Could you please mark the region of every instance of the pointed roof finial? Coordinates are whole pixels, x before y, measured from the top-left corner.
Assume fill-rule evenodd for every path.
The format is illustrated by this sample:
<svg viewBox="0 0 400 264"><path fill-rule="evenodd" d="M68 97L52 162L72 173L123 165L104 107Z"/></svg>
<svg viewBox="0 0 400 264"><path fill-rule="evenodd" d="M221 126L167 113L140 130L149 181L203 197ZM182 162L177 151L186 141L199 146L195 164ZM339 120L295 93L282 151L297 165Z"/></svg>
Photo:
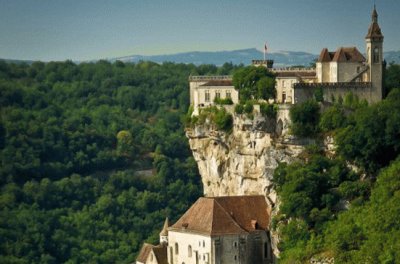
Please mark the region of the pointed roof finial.
<svg viewBox="0 0 400 264"><path fill-rule="evenodd" d="M168 236L168 232L169 222L168 217L166 217L163 227L162 231L160 232L160 236Z"/></svg>
<svg viewBox="0 0 400 264"><path fill-rule="evenodd" d="M378 21L378 15L376 9L376 5L374 2L374 8L372 14L372 22L377 23Z"/></svg>

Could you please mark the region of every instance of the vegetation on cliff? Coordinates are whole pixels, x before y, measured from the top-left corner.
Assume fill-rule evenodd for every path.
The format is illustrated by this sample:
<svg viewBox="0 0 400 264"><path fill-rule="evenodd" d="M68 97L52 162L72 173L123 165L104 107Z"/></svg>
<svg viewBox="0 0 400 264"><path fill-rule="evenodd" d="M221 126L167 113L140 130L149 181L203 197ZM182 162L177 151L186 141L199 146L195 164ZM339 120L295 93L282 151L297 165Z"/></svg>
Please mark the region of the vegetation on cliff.
<svg viewBox="0 0 400 264"><path fill-rule="evenodd" d="M0 263L131 263L144 240L157 243L159 230L167 215L174 221L203 193L196 164L190 152L181 119L187 111L189 103L187 79L190 74L230 74L235 67L230 63L218 68L212 65L199 66L168 63L160 65L149 62L126 64L119 61L75 64L69 61L44 63L36 62L31 65L21 64L10 64L0 61L0 190Z"/></svg>
<svg viewBox="0 0 400 264"><path fill-rule="evenodd" d="M274 226L281 234L281 242L279 246L282 251L281 263L307 263L311 257L335 257L335 263L396 263L400 258L400 242L394 238L399 236L400 228L398 217L400 210L400 172L400 89L391 89L390 95L381 102L370 106L349 96L323 111L317 120L306 121L313 126L311 130L306 126L302 127L300 122L296 123L303 131L323 133L334 136L337 147L335 157L328 158L316 147L310 148L304 153L300 162L291 164L282 164L275 170L274 181L278 194L281 199L280 213L274 220ZM301 109L311 109L307 104L295 106ZM350 170L350 163L357 166L357 172ZM304 116L298 119L304 120Z"/></svg>

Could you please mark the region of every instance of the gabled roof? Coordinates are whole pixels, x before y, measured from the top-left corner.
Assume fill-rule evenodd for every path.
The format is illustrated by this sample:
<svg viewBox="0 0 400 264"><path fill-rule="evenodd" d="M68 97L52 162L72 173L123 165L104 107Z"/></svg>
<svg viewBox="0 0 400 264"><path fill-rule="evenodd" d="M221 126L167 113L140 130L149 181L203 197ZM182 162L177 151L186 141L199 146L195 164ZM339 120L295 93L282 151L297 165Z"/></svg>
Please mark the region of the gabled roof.
<svg viewBox="0 0 400 264"><path fill-rule="evenodd" d="M329 52L327 48L323 48L321 52L319 57L318 62L330 62L332 59L335 53L333 52Z"/></svg>
<svg viewBox="0 0 400 264"><path fill-rule="evenodd" d="M321 52L318 62L365 62L366 60L364 56L360 53L356 47L339 47L336 52L329 52L328 49L324 48Z"/></svg>
<svg viewBox="0 0 400 264"><path fill-rule="evenodd" d="M267 230L269 223L269 209L264 196L232 196L228 197L203 197L198 199L192 206L169 230L197 233L211 236L231 234L242 234L258 230Z"/></svg>
<svg viewBox="0 0 400 264"><path fill-rule="evenodd" d="M144 243L142 247L136 260L137 261L145 264L151 253L152 254L153 253L156 259L158 264L168 264L167 259L167 247L163 245L159 245L155 246L147 243Z"/></svg>
<svg viewBox="0 0 400 264"><path fill-rule="evenodd" d="M144 243L140 251L138 257L137 255L136 261L140 262L145 263L151 251L154 246L150 244L146 243Z"/></svg>

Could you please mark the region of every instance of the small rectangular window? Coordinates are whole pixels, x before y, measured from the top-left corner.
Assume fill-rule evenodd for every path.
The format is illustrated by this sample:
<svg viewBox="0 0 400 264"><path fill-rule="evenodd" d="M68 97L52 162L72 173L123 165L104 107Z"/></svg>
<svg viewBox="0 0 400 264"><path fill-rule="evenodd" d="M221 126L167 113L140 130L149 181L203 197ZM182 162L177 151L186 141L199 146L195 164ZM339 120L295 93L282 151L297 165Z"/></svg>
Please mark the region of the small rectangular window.
<svg viewBox="0 0 400 264"><path fill-rule="evenodd" d="M208 90L206 90L205 93L205 102L209 102L210 100L210 94Z"/></svg>
<svg viewBox="0 0 400 264"><path fill-rule="evenodd" d="M215 94L215 98L218 98L218 100L221 96L220 91L216 91Z"/></svg>

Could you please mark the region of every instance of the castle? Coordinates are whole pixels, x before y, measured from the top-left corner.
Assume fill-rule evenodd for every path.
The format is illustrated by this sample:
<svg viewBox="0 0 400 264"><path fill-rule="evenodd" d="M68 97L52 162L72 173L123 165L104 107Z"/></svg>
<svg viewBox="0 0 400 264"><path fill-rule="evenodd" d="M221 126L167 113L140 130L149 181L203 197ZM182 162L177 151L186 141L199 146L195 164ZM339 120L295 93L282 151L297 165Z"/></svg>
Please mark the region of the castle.
<svg viewBox="0 0 400 264"><path fill-rule="evenodd" d="M144 244L136 260L136 264L212 264L235 263L245 264L256 263L268 264L276 261L272 249L271 235L269 230L271 219L271 207L264 195L247 195L243 196L200 197L175 224L170 226L167 218L160 234L160 245ZM375 6L372 13L372 19L366 38L366 57L355 47L340 47L335 52L331 52L326 49L322 50L315 68L273 68L273 60L253 60L252 65L260 67L266 67L276 74L276 97L274 101L279 104L282 111L278 112L277 131L283 129L282 120L288 118L287 109L293 104L299 103L314 97L316 89L321 89L325 101L331 102L345 96L351 92L359 98L364 99L371 103L379 102L383 96L383 73L385 65L383 58L383 36L378 23L378 16ZM190 76L190 102L194 109L193 115L198 115L202 108L214 105L215 98L230 98L234 104L239 103L239 94L232 84L232 76Z"/></svg>
<svg viewBox="0 0 400 264"><path fill-rule="evenodd" d="M279 104L291 104L300 103L314 97L316 89L322 89L323 93L324 101L329 102L343 98L349 93L351 93L360 99L364 99L370 103L374 103L383 99L383 73L385 65L383 58L383 41L384 37L378 23L378 16L375 5L372 14L372 20L365 38L366 44L366 57L355 47L339 47L335 52L330 52L326 48L322 49L315 68L273 68L273 60L253 60L252 65L260 67L266 67L276 75L276 95L275 102ZM239 95L237 90L233 87L232 80L232 76L189 76L190 90L190 102L194 109L193 115L197 115L200 109L214 104L214 98L231 98L234 104L239 103Z"/></svg>

